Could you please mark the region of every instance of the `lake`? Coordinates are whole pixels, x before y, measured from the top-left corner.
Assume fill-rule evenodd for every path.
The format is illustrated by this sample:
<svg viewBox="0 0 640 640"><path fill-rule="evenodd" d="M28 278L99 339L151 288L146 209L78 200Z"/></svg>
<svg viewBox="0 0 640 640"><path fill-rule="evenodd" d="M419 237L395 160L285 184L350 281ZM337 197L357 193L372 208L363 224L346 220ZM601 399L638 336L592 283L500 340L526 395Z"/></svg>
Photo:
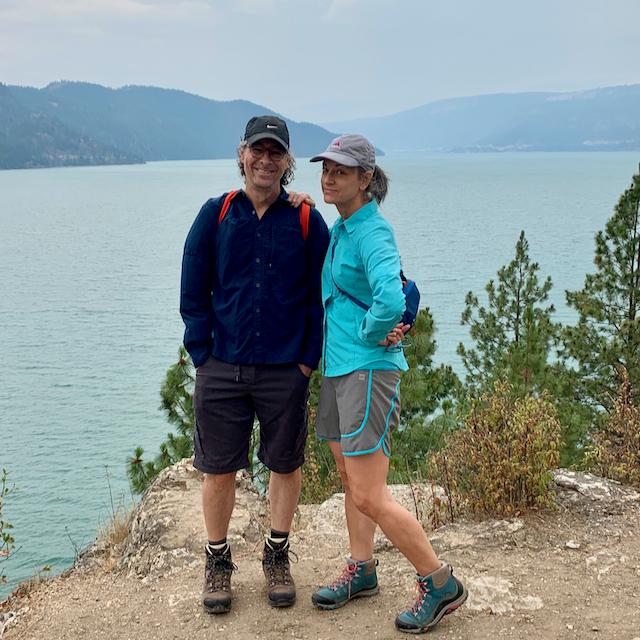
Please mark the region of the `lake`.
<svg viewBox="0 0 640 640"><path fill-rule="evenodd" d="M206 199L242 185L234 160L149 163L145 165L6 171L0 174L0 464L19 489L3 505L3 518L13 524L17 550L1 566L9 581L0 596L48 564L58 573L73 563L75 550L91 544L99 526L107 520L112 497L131 499L124 459L142 444L147 460L155 455L170 428L159 408L159 388L167 369L174 363L184 328L178 310L181 257L184 239L197 212ZM524 230L541 279L553 277L552 301L558 309L556 320L573 323L575 316L564 306L564 291L581 289L587 272L593 272L594 234L604 226L618 198L638 170L639 153L504 154L389 156L378 159L392 180L389 196L381 210L395 228L405 273L419 284L424 306L430 306L438 329L435 365L444 362L463 374L455 346L469 335L460 322L466 293L472 289L483 301L484 285L513 259L520 230ZM338 212L321 202L319 166L299 158L294 189L311 193L329 224Z"/></svg>

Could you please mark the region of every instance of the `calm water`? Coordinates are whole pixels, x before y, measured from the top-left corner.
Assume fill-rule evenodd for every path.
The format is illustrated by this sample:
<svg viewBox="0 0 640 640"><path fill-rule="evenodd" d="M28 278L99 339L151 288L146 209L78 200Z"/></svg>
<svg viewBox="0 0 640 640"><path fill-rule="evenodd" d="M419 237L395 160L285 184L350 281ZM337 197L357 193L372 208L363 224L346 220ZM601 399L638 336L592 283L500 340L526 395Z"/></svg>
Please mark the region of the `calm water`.
<svg viewBox="0 0 640 640"><path fill-rule="evenodd" d="M57 573L72 564L75 544L79 549L93 541L97 528L106 521L111 498L106 477L109 473L114 501L123 493L130 499L123 461L139 443L151 458L170 429L159 409L159 386L168 367L174 362L183 331L177 304L183 240L201 204L209 197L242 185L233 160L153 163L141 166L60 169L0 172L0 462L20 490L5 502L3 516L13 524L18 550L2 566L12 586L49 563ZM564 306L564 289L581 289L586 273L592 271L594 234L605 225L619 196L637 170L640 154L557 154L439 155L380 159L393 181L383 211L395 228L404 268L417 282L438 326L436 363L445 362L461 372L455 345L467 335L459 321L468 289L480 294L499 268L511 260L520 231L525 229L532 259L540 262L541 276L552 275L557 318L568 322L574 318ZM318 166L300 160L294 187L321 200ZM330 223L337 216L332 207L319 206Z"/></svg>

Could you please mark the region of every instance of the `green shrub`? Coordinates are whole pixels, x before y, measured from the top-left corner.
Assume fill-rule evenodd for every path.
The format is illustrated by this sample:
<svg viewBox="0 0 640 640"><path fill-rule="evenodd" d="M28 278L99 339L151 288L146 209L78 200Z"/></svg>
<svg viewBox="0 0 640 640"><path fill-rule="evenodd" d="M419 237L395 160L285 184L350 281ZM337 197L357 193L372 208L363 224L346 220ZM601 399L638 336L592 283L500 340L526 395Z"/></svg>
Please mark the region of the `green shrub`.
<svg viewBox="0 0 640 640"><path fill-rule="evenodd" d="M548 486L552 476L550 471L558 466L561 441L561 429L554 406L545 391L539 398L528 395L521 398L514 397L512 387L509 382L497 381L493 395L485 395L475 404L461 429L452 433L445 448L430 457L432 479L448 488L448 492L455 503L465 505L475 511L506 514L524 511L534 506L551 505L553 496Z"/></svg>
<svg viewBox="0 0 640 640"><path fill-rule="evenodd" d="M621 374L622 380L613 407L612 413L605 419L603 429L592 435L593 445L585 456L586 466L602 477L613 479L627 485L640 488L640 407L633 404L633 399L638 394L632 389L626 369L622 368Z"/></svg>

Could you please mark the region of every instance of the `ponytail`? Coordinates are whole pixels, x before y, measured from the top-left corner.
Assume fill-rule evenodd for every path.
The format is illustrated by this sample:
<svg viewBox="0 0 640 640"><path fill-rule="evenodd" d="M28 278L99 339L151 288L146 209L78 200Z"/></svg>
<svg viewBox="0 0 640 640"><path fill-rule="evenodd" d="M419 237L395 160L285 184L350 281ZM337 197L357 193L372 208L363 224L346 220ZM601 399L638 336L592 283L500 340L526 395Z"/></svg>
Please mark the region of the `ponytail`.
<svg viewBox="0 0 640 640"><path fill-rule="evenodd" d="M369 201L375 200L380 205L386 197L388 191L389 179L383 170L377 165L375 166L371 180L367 188L366 194ZM362 168L359 169L364 172Z"/></svg>

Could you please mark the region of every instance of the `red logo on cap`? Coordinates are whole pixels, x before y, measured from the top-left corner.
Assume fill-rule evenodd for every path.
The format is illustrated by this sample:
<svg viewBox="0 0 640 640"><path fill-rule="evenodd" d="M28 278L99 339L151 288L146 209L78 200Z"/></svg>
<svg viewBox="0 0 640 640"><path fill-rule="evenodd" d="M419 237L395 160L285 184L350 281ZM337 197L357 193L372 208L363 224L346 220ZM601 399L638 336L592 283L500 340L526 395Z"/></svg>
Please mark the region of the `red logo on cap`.
<svg viewBox="0 0 640 640"><path fill-rule="evenodd" d="M340 146L340 142L338 141L333 143L332 142L332 146L340 147L338 146Z"/></svg>

